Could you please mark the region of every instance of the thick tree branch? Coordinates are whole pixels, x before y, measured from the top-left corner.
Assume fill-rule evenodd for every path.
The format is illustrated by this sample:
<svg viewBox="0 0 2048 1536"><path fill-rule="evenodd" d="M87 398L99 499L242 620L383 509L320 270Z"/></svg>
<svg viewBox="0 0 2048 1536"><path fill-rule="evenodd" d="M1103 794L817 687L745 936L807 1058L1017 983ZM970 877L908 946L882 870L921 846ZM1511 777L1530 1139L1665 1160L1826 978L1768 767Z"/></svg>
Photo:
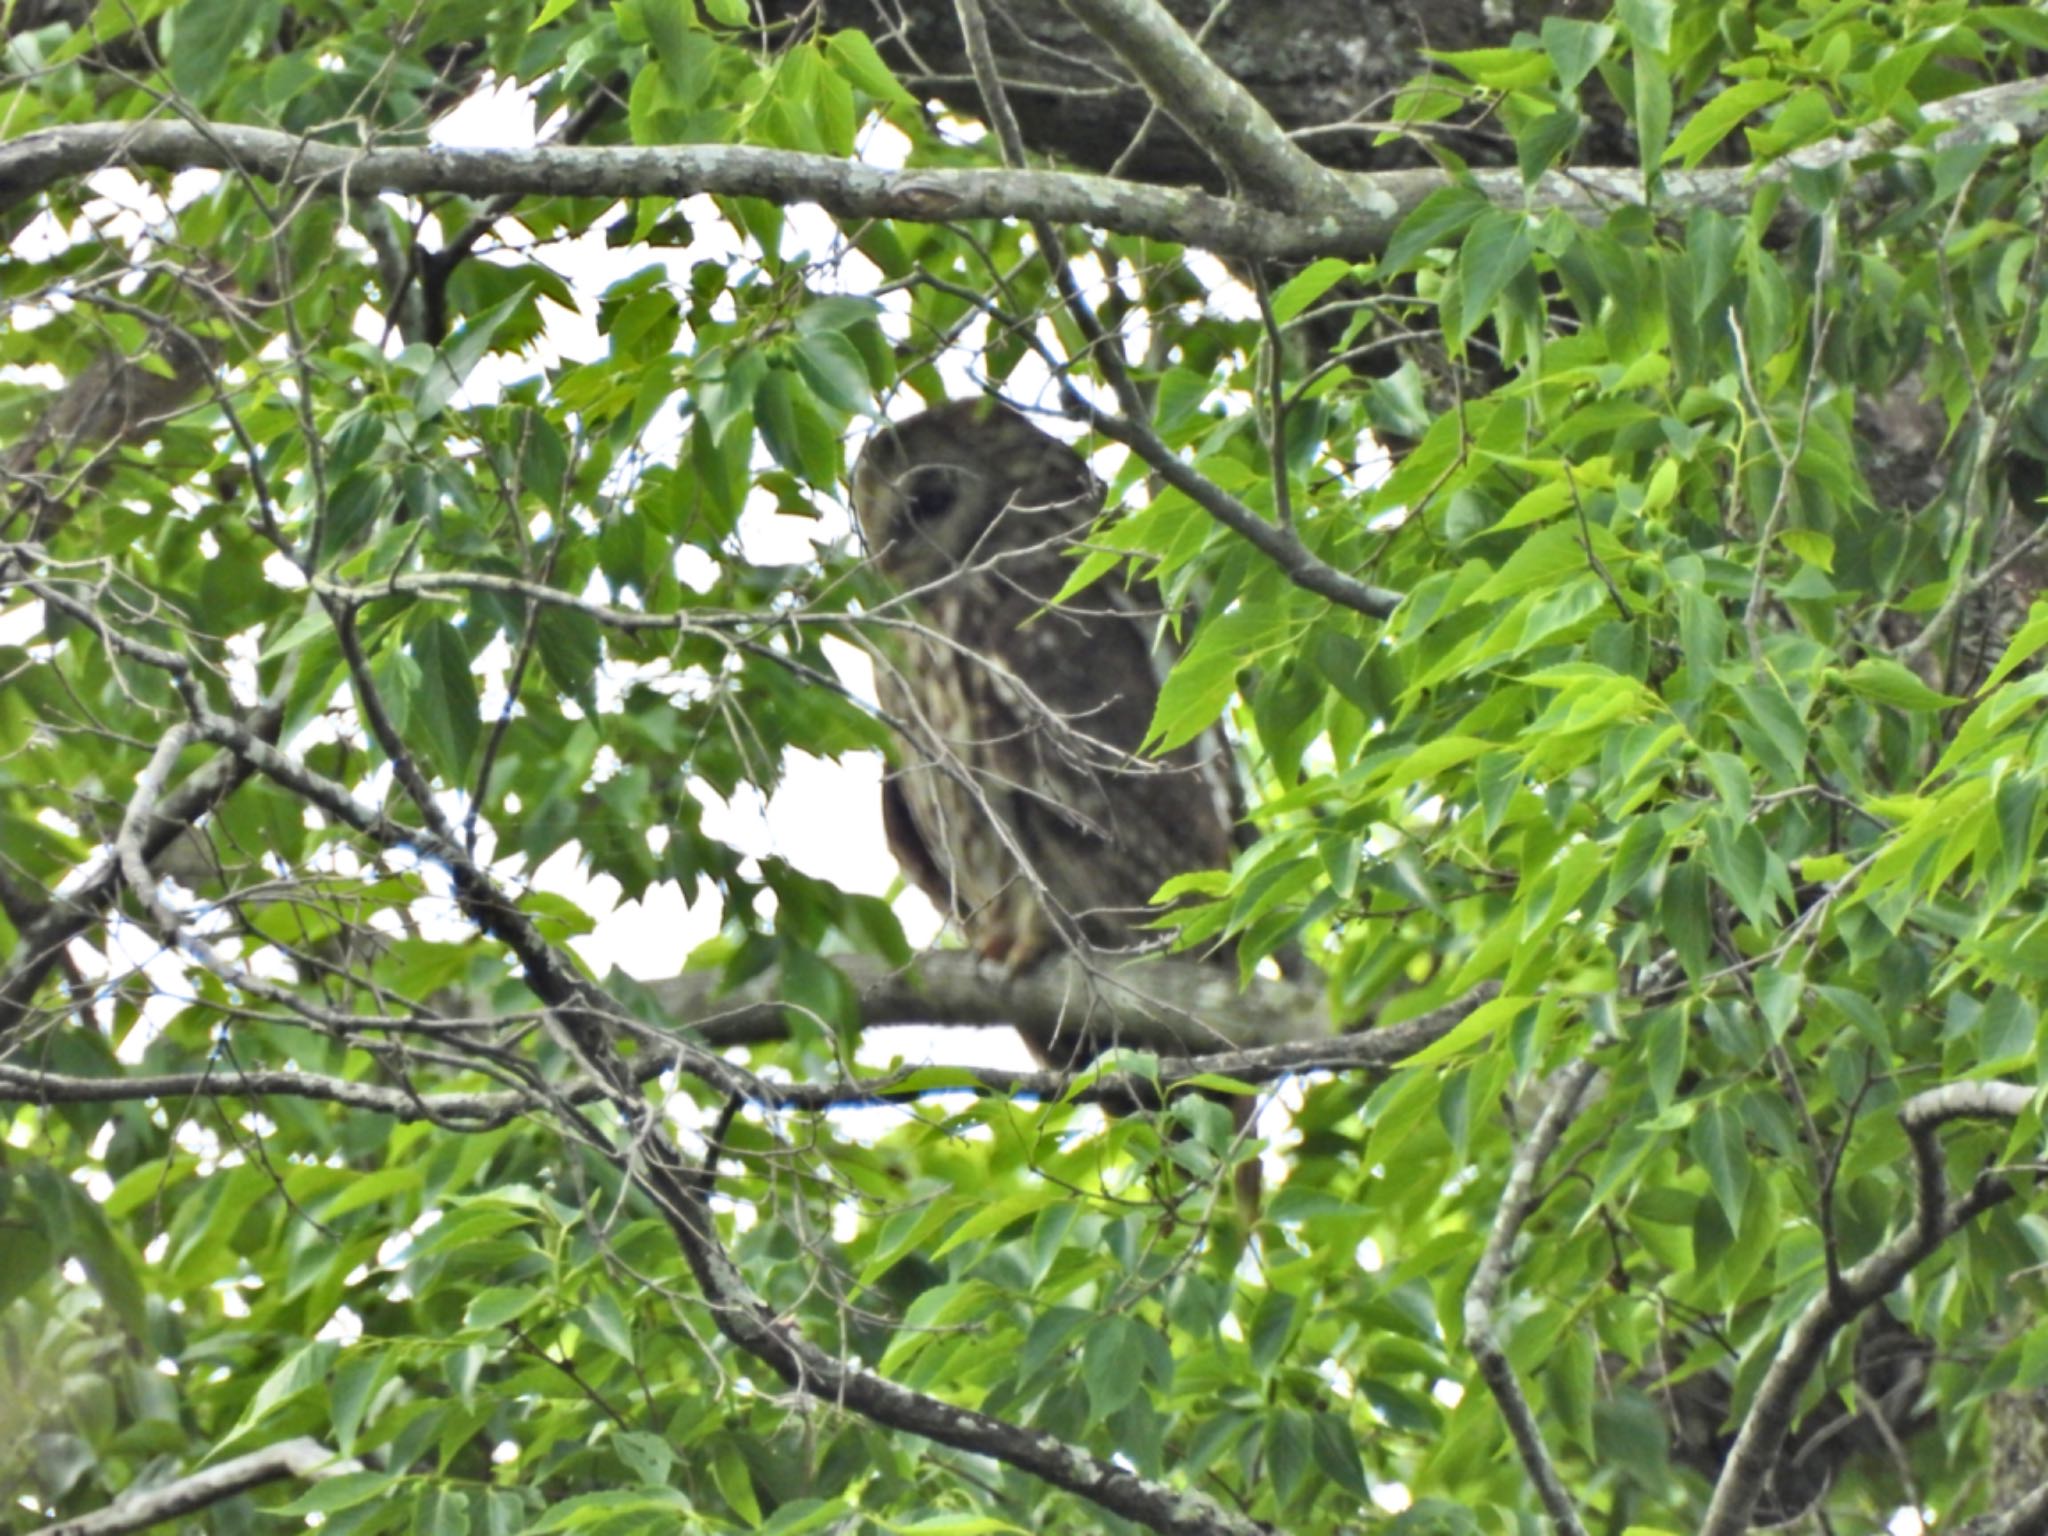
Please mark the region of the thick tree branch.
<svg viewBox="0 0 2048 1536"><path fill-rule="evenodd" d="M1591 223L1644 200L1637 168L1587 168L1548 172L1529 188L1514 170L1469 172L1457 178L1441 170L1335 173L1343 195L1306 214L1275 208L1251 188L1242 200L1134 184L1099 176L1039 171L890 171L819 155L726 145L635 148L555 145L521 150L465 150L425 147L362 150L314 142L281 132L232 124L100 122L38 130L0 147L0 209L105 167L233 170L284 186L361 195L375 193L631 197L711 194L757 196L781 204L812 202L841 215L935 222L980 218L1037 218L1147 236L1245 258L1371 257L1382 251L1403 218L1430 194L1457 181L1507 208L1556 208ZM1898 139L1890 124L1808 148L1764 166L1665 171L1658 206L1745 211L1761 186L1784 181L1796 170L1849 163L1883 152ZM1986 88L1927 108L1929 120L1948 125L1938 144L2016 131L2023 138L2048 124L2043 82L2030 80Z"/></svg>
<svg viewBox="0 0 2048 1536"><path fill-rule="evenodd" d="M337 1455L311 1438L300 1437L260 1449L147 1491L131 1491L101 1511L39 1527L27 1536L124 1536L207 1508L259 1486L286 1478L318 1480L363 1470L358 1462Z"/></svg>
<svg viewBox="0 0 2048 1536"><path fill-rule="evenodd" d="M1258 99L1220 68L1156 0L1066 0L1067 7L1119 56L1152 98L1213 158L1231 185L1292 213L1312 213L1344 207L1352 198L1343 175L1320 164L1294 144Z"/></svg>

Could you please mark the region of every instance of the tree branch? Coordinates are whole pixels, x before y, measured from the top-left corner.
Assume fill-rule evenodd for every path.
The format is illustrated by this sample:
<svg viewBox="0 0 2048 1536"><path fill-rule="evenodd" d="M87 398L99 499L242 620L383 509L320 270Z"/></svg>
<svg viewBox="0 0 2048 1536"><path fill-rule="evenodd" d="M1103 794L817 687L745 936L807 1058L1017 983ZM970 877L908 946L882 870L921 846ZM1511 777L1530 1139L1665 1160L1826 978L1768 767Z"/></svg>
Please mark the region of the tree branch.
<svg viewBox="0 0 2048 1536"><path fill-rule="evenodd" d="M1385 1071L1439 1038L1490 994L1491 988L1387 1029L1325 1039L1166 1057L1154 1073L1088 1072L1089 1086L1075 1089L1079 1074L1042 1070L913 1065L881 1075L807 1084L749 1083L737 1098L775 1110L809 1111L914 1101L931 1095L964 1092L1125 1106L1209 1074L1262 1084L1305 1072ZM556 1091L426 1092L289 1069L209 1068L203 1072L99 1077L56 1074L0 1061L0 1103L133 1102L154 1099L287 1097L342 1105L404 1121L424 1121L482 1131L547 1107L556 1098L571 1104L590 1104L607 1096L599 1084L573 1084ZM682 1046L665 1050L642 1039L642 1049L624 1065L625 1076L637 1085L691 1065ZM401 1019L365 1018L362 1027L406 1032ZM699 1044L729 1043L732 1037L706 1030ZM1003 1012L999 1022L1014 1026L1024 1014Z"/></svg>
<svg viewBox="0 0 2048 1536"><path fill-rule="evenodd" d="M1269 522L1250 507L1188 466L1140 416L1113 414L1097 409L1062 377L1062 400L1067 409L1103 436L1124 444L1166 484L1180 491L1214 519L1249 542L1295 584L1338 605L1377 619L1389 618L1403 600L1403 593L1363 582L1316 557L1291 526Z"/></svg>
<svg viewBox="0 0 2048 1536"><path fill-rule="evenodd" d="M237 1457L168 1484L144 1491L130 1491L102 1510L89 1515L59 1521L29 1532L27 1536L123 1536L209 1507L261 1485L289 1477L305 1480L318 1480L363 1470L359 1463L335 1453L309 1437L298 1437Z"/></svg>
<svg viewBox="0 0 2048 1536"><path fill-rule="evenodd" d="M549 1102L556 1117L605 1153L661 1210L724 1336L769 1366L791 1387L881 1424L1003 1462L1167 1536L1264 1536L1263 1527L1194 1492L1133 1474L1067 1441L948 1403L883 1378L812 1343L755 1294L719 1240L706 1193L673 1145L658 1106L650 1104L611 1042L619 1029L645 1037L645 1027L575 969L494 880L455 844L431 831L406 826L356 801L346 789L256 737L234 719L210 708L179 658L114 631L86 607L88 620L111 647L162 657L179 688L196 734L244 757L261 773L387 849L412 848L446 868L464 916L517 957L527 986L546 1006L558 1033L619 1119L609 1135L559 1094ZM758 1098L764 1091L751 1075L694 1043L676 1041L683 1067L729 1097Z"/></svg>
<svg viewBox="0 0 2048 1536"><path fill-rule="evenodd" d="M1463 1310L1466 1343L1508 1427L1518 1453L1555 1529L1567 1536L1585 1536L1585 1527L1557 1472L1534 1415L1495 1328L1499 1294L1511 1269L1515 1243L1540 1198L1536 1179L1570 1125L1599 1070L1589 1055L1568 1065L1559 1075L1551 1096L1526 1143L1516 1153L1484 1251L1468 1285Z"/></svg>
<svg viewBox="0 0 2048 1536"><path fill-rule="evenodd" d="M1471 187L1504 208L1554 208L1596 224L1614 209L1644 204L1640 171L1636 167L1552 170L1527 187L1515 170L1330 173L1343 196L1305 214L1261 202L1256 187L1237 199L1122 182L1103 176L1024 170L884 170L823 155L726 145L635 147L546 146L512 151L436 148L354 149L240 124L98 122L43 129L0 146L0 211L66 180L107 168L232 170L291 188L352 193L641 197L710 194L761 197L780 204L811 202L842 216L933 222L982 218L1039 218L1156 238L1246 259L1333 256L1367 259L1383 251L1400 222L1431 193L1454 184ZM1657 206L1745 212L1761 186L1785 181L1798 169L1824 168L1884 153L1898 138L1885 123L1840 140L1817 144L1766 165L1663 172ZM1925 109L1940 146L2015 129L2022 139L2048 124L2042 81L2029 80L1988 87Z"/></svg>
<svg viewBox="0 0 2048 1536"><path fill-rule="evenodd" d="M1916 1095L1902 1109L1901 1118L1916 1164L1916 1208L1908 1228L1845 1273L1838 1288L1823 1287L1788 1327L1724 1464L1700 1536L1743 1536L1756 1502L1763 1492L1805 1386L1836 1335L1860 1313L1883 1298L1967 1221L2011 1195L2011 1186L1988 1170L1980 1173L1966 1193L1953 1201L1948 1197L1945 1159L1937 1133L1956 1118L2017 1119L2032 1101L2032 1091L2001 1081L1951 1083Z"/></svg>
<svg viewBox="0 0 2048 1536"><path fill-rule="evenodd" d="M1152 98L1211 156L1233 186L1260 196L1290 213L1310 213L1345 208L1353 197L1344 175L1320 164L1293 143L1261 103L1211 59L1156 0L1065 0L1068 9L1116 53Z"/></svg>

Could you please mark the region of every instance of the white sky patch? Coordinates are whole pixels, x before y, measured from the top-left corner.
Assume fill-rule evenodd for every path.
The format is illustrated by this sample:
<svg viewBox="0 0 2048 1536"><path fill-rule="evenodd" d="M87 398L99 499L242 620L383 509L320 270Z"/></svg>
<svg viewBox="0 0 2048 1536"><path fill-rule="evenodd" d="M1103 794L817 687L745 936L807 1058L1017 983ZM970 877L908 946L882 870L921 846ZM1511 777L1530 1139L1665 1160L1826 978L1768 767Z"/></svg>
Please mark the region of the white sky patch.
<svg viewBox="0 0 2048 1536"><path fill-rule="evenodd" d="M1412 1494L1405 1485L1398 1483L1380 1483L1373 1486L1370 1495L1374 1504L1386 1512L1392 1514L1399 1514L1410 1508L1413 1502Z"/></svg>
<svg viewBox="0 0 2048 1536"><path fill-rule="evenodd" d="M511 149L532 147L537 141L533 86L523 87L487 76L464 101L438 119L428 133L429 142L437 147L479 149Z"/></svg>
<svg viewBox="0 0 2048 1536"><path fill-rule="evenodd" d="M364 1332L361 1317L346 1306L339 1306L315 1334L317 1340L347 1345L357 1342Z"/></svg>

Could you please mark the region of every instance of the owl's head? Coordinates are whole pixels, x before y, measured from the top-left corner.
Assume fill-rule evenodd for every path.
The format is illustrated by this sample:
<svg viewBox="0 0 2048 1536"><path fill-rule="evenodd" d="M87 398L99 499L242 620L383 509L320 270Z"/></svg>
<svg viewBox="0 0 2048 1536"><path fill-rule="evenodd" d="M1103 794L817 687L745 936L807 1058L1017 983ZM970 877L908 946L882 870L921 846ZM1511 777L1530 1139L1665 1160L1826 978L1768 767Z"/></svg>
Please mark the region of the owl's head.
<svg viewBox="0 0 2048 1536"><path fill-rule="evenodd" d="M1090 525L1101 507L1100 488L1079 455L1016 411L994 400L956 401L882 429L865 448L852 475L852 503L869 550L881 572L902 587L920 586L961 570L990 565L1015 576L1020 551L1045 551L1044 571L1064 569L1057 553L1070 535Z"/></svg>

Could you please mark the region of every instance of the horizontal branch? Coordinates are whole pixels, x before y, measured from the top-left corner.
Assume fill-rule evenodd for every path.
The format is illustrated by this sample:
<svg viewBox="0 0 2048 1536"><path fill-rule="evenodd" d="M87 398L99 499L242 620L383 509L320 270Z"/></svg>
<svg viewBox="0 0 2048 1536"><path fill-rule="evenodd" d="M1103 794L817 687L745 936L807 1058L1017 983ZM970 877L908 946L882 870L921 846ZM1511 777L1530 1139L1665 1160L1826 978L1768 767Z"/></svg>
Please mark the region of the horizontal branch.
<svg viewBox="0 0 2048 1536"><path fill-rule="evenodd" d="M124 1536L205 1509L261 1485L286 1478L316 1480L362 1470L355 1460L341 1457L311 1438L299 1437L256 1450L147 1491L131 1491L106 1508L89 1515L59 1521L30 1532L27 1536Z"/></svg>
<svg viewBox="0 0 2048 1536"><path fill-rule="evenodd" d="M1205 1051L1327 1040L1333 1032L1327 1007L1318 991L1288 982L1257 979L1241 990L1231 972L1210 963L1165 956L1119 961L1054 959L1016 976L966 950L932 950L901 967L866 956L836 956L832 962L859 995L862 1025L1012 1025L1052 1037L1083 1028L1096 1040L1181 1057ZM667 1015L717 1046L783 1038L787 1031L779 974L771 970L727 992L712 973L691 973L646 985Z"/></svg>
<svg viewBox="0 0 2048 1536"><path fill-rule="evenodd" d="M1131 1027L1120 1043L1167 1050L1155 1073L1103 1072L1076 1091L1076 1075L1054 1071L914 1065L877 1076L798 1084L749 1081L741 1092L746 1101L778 1111L807 1111L912 1101L938 1094L961 1092L1124 1106L1204 1076L1222 1076L1257 1085L1300 1073L1387 1070L1440 1037L1495 990L1488 986L1457 1002L1385 1029L1180 1055L1193 1023L1184 1016L1144 1014L1137 1002L1125 1001L1122 1016ZM0 1060L0 1103L51 1104L278 1097L332 1103L406 1122L426 1121L467 1131L487 1130L560 1104L590 1104L608 1096L605 1085L590 1080L547 1090L419 1091L410 1084L390 1085L295 1070L217 1065L192 1073L69 1076ZM905 1023L904 1014L923 1012L926 1024L1010 1024L1028 1015L1026 1006L1003 1009L987 1002L1003 992L985 973L973 1007L948 1006L967 994L944 986L929 994L896 980L863 1000L905 1005L881 1010L884 1022ZM698 1026L678 1021L702 1045L777 1038L786 1033L786 1009L766 1001L735 1014L715 1013ZM697 1057L681 1045L670 1051L645 1038L624 1067L631 1080L642 1085L671 1070L688 1070ZM1246 1035L1265 1027L1307 1030L1312 1014L1284 1014L1278 1003L1299 989L1268 982ZM1192 991L1181 973L1214 970L1186 962L1160 961L1150 966L1173 980L1166 991ZM948 952L926 957L942 974L963 972L960 955ZM1202 1031L1218 1036L1239 1031L1205 1022ZM653 988L688 997L700 986ZM402 1020L365 1019L402 1033Z"/></svg>
<svg viewBox="0 0 2048 1536"><path fill-rule="evenodd" d="M1256 200L1129 183L1103 176L1032 170L888 170L817 154L728 145L633 147L552 145L521 149L349 148L252 126L181 122L89 122L39 130L0 146L0 210L101 168L238 171L278 185L357 195L455 193L467 196L684 197L700 193L761 197L778 204L814 203L837 215L930 223L982 218L1039 219L1161 239L1243 258L1372 257L1383 251L1400 222L1430 194L1455 183L1473 188L1503 207L1550 207L1595 223L1616 209L1645 203L1641 173L1634 168L1577 168L1546 173L1529 187L1514 170L1332 173L1309 209L1288 212ZM1888 122L1849 137L1814 145L1764 166L1664 171L1654 194L1658 206L1742 211L1752 204L1759 185L1784 180L1795 170L1853 162L1886 150L1898 133ZM2030 80L1985 88L1923 109L1928 119L1949 124L1942 143L2016 131L2021 139L2048 126L2043 82Z"/></svg>

